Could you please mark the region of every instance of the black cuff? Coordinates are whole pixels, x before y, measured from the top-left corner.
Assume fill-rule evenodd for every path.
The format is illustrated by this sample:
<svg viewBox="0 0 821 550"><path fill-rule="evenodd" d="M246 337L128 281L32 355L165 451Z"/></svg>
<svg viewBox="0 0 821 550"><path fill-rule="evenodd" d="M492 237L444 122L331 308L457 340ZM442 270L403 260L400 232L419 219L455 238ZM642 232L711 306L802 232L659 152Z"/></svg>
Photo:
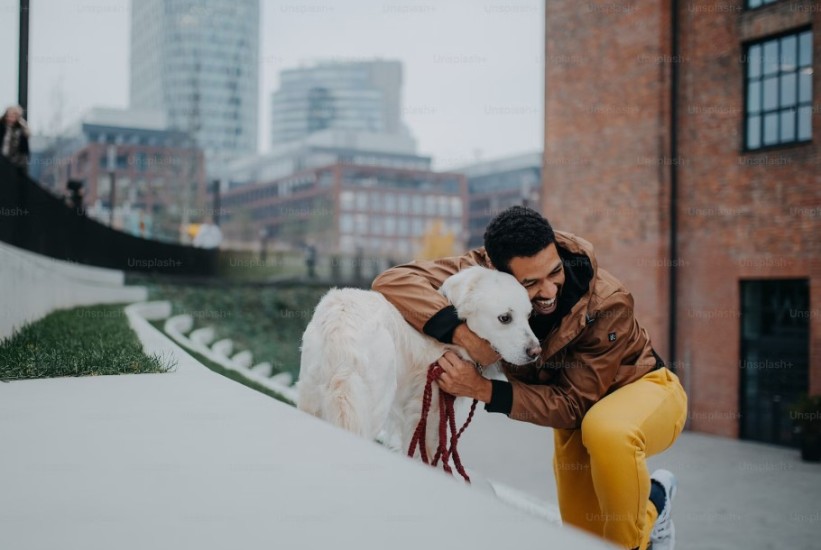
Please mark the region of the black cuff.
<svg viewBox="0 0 821 550"><path fill-rule="evenodd" d="M459 319L454 306L449 305L438 312L426 322L423 328L423 332L443 343L451 344L454 331L463 321Z"/></svg>
<svg viewBox="0 0 821 550"><path fill-rule="evenodd" d="M492 393L490 402L484 405L485 410L489 412L497 412L509 415L512 409L513 398L512 385L508 382L497 380L491 380L492 386Z"/></svg>

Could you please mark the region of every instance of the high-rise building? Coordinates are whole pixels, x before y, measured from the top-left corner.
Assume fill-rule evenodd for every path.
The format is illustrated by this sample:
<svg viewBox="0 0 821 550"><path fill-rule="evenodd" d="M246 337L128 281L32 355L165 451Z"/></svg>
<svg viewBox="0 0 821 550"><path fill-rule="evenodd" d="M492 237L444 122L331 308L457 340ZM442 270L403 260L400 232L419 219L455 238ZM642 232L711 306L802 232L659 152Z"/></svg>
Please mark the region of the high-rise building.
<svg viewBox="0 0 821 550"><path fill-rule="evenodd" d="M206 3L199 0L141 0L132 2L130 100L132 108L160 109L166 113L170 127L193 135L197 145L205 151L209 173L217 174L218 164L235 157L255 153L257 145L259 19L260 13L259 0L210 0Z"/></svg>
<svg viewBox="0 0 821 550"><path fill-rule="evenodd" d="M821 170L821 123L818 86L821 16L817 2L750 0L720 4L706 1L588 5L583 16L573 0L547 2L546 33L545 144L543 210L556 228L571 230L595 244L599 265L620 278L635 297L636 315L650 334L656 350L675 366L689 397L688 426L696 431L794 446L792 406L802 394L821 394L821 325L818 306L821 295Z"/></svg>
<svg viewBox="0 0 821 550"><path fill-rule="evenodd" d="M375 60L358 62L323 62L314 66L288 69L281 72L280 87L272 96L272 121L271 138L274 145L301 139L315 132L329 129L388 134L400 134L407 133L401 119L401 100L402 64L398 61Z"/></svg>

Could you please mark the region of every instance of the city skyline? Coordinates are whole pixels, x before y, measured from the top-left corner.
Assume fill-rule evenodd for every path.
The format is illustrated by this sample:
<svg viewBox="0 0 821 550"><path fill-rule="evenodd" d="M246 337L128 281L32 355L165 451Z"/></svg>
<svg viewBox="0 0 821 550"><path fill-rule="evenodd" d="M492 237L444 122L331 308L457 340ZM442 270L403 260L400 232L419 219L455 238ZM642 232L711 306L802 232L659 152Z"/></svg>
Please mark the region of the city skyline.
<svg viewBox="0 0 821 550"><path fill-rule="evenodd" d="M543 137L543 7L541 3L473 3L463 0L427 4L358 0L342 6L330 3L302 3L261 0L258 132L259 152L270 148L270 95L279 87L279 71L324 61L401 60L405 69L402 116L418 140L420 153L433 155L436 168L448 168L482 159L494 158L540 148ZM67 127L91 107L128 107L130 1L124 0L93 1L89 0L37 0L32 4L30 49L29 104L34 132L54 135L53 127ZM0 83L0 101L6 104L16 103L17 47L17 0L0 0L0 13L7 14L0 26L0 70L11 76ZM90 83L87 75L97 75Z"/></svg>

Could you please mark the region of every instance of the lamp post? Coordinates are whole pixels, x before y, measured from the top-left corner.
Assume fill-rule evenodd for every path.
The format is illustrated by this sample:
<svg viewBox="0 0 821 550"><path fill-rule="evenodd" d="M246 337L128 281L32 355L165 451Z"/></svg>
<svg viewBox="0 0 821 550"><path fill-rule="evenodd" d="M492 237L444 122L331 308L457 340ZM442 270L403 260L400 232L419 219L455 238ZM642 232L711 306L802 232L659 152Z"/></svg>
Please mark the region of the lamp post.
<svg viewBox="0 0 821 550"><path fill-rule="evenodd" d="M18 81L18 103L26 113L26 118L30 117L27 107L28 99L28 67L29 25L30 0L20 0L19 33Z"/></svg>
<svg viewBox="0 0 821 550"><path fill-rule="evenodd" d="M114 213L116 202L116 176L115 172L116 164L116 148L114 145L110 145L107 149L107 164L110 180L110 210L109 223L110 227L114 228Z"/></svg>
<svg viewBox="0 0 821 550"><path fill-rule="evenodd" d="M269 235L268 227L264 227L259 230L260 246L260 263L264 265L267 259L267 243Z"/></svg>
<svg viewBox="0 0 821 550"><path fill-rule="evenodd" d="M220 211L221 205L220 186L221 182L220 179L215 179L213 182L213 215L212 217L214 225L219 226L220 224Z"/></svg>

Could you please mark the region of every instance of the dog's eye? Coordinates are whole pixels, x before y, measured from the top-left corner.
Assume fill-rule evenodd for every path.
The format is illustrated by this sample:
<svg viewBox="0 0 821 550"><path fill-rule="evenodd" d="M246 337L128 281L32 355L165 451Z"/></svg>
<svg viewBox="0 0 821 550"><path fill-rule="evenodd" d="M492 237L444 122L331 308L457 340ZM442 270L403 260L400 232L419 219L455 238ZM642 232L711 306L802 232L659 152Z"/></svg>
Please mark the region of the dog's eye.
<svg viewBox="0 0 821 550"><path fill-rule="evenodd" d="M502 324L508 324L511 322L512 318L510 314L506 313L499 316L498 319Z"/></svg>

